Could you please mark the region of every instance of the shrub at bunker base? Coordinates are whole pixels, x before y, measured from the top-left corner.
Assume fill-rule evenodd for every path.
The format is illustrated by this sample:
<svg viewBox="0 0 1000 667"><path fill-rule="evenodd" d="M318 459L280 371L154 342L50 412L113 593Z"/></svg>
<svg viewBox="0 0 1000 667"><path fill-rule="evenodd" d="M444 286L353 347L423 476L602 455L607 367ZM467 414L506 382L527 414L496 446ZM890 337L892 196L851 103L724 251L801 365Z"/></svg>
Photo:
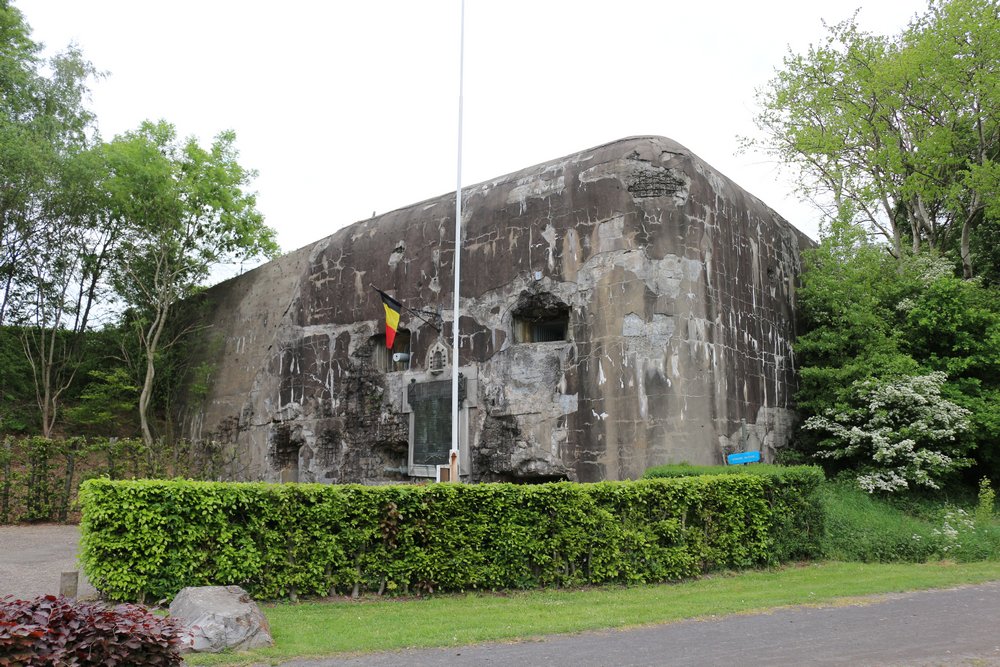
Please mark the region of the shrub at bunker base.
<svg viewBox="0 0 1000 667"><path fill-rule="evenodd" d="M709 466L667 465L648 469L644 475L646 479L674 478L705 475L751 475L766 478L765 495L769 509L772 541L771 562L783 562L799 559L819 558L823 555L820 544L824 529L825 514L820 495L820 486L824 479L822 469L814 466L783 466L767 464Z"/></svg>
<svg viewBox="0 0 1000 667"><path fill-rule="evenodd" d="M777 562L775 547L789 541L781 532L797 527L775 514L775 478L749 474L586 484L558 483L535 485L490 484L369 487L295 484L91 480L82 485L82 559L88 579L108 598L128 600L169 599L185 586L240 585L257 599L370 592L389 593L510 589L606 583L638 583L676 580L719 568L752 566ZM803 473L800 493L811 495L823 474L816 470Z"/></svg>

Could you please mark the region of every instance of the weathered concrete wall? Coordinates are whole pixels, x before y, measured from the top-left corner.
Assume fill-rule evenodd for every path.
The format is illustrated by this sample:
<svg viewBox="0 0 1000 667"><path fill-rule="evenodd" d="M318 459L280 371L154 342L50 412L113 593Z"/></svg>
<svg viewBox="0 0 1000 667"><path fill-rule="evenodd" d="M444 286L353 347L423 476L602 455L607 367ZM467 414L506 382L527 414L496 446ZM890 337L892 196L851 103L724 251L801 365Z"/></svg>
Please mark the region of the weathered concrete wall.
<svg viewBox="0 0 1000 667"><path fill-rule="evenodd" d="M728 450L763 449L766 459L788 439L795 377L791 345L794 338L794 284L799 268L799 250L810 242L774 212L673 141L658 136L621 140L464 189L460 360L469 382L462 467L471 480L568 478L584 481L637 477L648 466L670 462L717 463ZM191 437L225 439L240 451L237 476L277 479L282 468L303 480L376 482L409 479L407 459L411 426L406 386L451 376L430 374L427 360L435 344L450 357L454 211L453 193L361 222L209 291L217 305L210 335L222 342L208 398L186 408L186 427ZM373 357L384 323L381 303L372 282L412 307L441 311L443 332L405 313L401 325L411 332L409 370L379 371ZM549 318L555 313L569 314L565 341L517 343L518 319Z"/></svg>

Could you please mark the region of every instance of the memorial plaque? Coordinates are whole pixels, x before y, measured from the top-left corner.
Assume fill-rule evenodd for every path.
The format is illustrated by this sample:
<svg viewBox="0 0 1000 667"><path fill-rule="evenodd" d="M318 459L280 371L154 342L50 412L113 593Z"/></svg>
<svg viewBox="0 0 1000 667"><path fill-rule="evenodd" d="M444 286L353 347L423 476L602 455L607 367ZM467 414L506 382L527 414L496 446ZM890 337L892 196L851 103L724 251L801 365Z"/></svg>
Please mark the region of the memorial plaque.
<svg viewBox="0 0 1000 667"><path fill-rule="evenodd" d="M414 422L412 465L443 465L448 463L448 458L451 447L451 380L444 380L422 383L411 383L408 388L408 401L414 414ZM459 377L459 402L464 401L466 384L464 377Z"/></svg>

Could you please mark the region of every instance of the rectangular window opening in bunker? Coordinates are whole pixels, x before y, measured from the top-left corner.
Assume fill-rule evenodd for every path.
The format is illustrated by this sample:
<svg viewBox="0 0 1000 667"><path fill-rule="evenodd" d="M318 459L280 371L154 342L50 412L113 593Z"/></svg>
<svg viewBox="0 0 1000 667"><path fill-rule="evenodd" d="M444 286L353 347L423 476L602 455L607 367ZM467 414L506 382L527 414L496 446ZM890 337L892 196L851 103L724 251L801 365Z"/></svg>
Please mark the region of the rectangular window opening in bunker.
<svg viewBox="0 0 1000 667"><path fill-rule="evenodd" d="M567 341L569 319L568 312L550 318L540 319L529 319L515 316L513 322L513 330L515 342L520 343L556 342Z"/></svg>
<svg viewBox="0 0 1000 667"><path fill-rule="evenodd" d="M278 424L273 432L271 446L271 457L274 467L280 470L292 467L297 467L300 442L293 441L291 434L291 427L287 424Z"/></svg>
<svg viewBox="0 0 1000 667"><path fill-rule="evenodd" d="M407 388L407 401L411 410L410 423L410 443L409 460L410 476L435 477L437 466L448 464L451 447L451 430L452 416L451 412L452 384L450 379L426 382L411 382ZM464 403L466 396L466 382L464 377L459 378L459 404Z"/></svg>
<svg viewBox="0 0 1000 667"><path fill-rule="evenodd" d="M395 372L408 370L411 366L408 356L410 352L410 331L405 329L399 329L396 333L392 349L386 348L386 338L384 334L379 334L373 337L374 346L372 360L374 367L381 372ZM394 355L406 355L405 360L394 361Z"/></svg>

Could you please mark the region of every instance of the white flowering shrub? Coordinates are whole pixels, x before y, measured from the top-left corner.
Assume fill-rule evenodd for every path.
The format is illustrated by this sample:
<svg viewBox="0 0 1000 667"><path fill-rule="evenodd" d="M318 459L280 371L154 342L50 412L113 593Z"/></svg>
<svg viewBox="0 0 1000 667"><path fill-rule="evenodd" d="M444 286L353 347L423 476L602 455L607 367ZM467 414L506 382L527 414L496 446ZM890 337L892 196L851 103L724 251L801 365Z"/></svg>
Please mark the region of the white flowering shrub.
<svg viewBox="0 0 1000 667"><path fill-rule="evenodd" d="M866 492L895 492L917 486L938 489L942 477L957 469L971 464L963 455L966 447L960 436L969 430L970 412L941 396L941 388L946 379L945 373L933 372L926 375L902 377L890 380L867 380L854 383L850 395L850 407L810 417L803 427L823 434L816 457L845 460L857 470L857 482Z"/></svg>
<svg viewBox="0 0 1000 667"><path fill-rule="evenodd" d="M939 548L942 555L946 555L961 548L962 544L961 540L975 533L975 523L968 512L960 508L946 508L942 517L942 527L931 532L939 540Z"/></svg>
<svg viewBox="0 0 1000 667"><path fill-rule="evenodd" d="M916 272L920 280L925 286L943 278L953 278L955 274L954 261L945 256L932 253L919 253L908 258L909 269Z"/></svg>

